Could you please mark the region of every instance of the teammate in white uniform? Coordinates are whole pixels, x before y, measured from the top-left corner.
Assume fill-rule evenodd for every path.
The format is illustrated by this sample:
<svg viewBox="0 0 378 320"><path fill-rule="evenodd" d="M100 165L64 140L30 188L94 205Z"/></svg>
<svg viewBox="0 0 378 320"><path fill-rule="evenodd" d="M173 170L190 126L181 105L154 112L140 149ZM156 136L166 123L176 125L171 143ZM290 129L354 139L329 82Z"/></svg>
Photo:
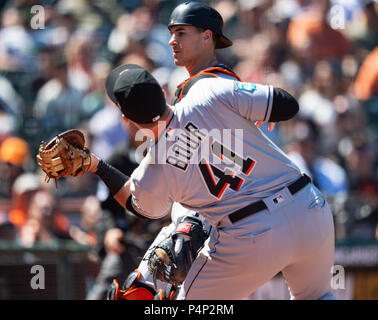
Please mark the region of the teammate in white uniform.
<svg viewBox="0 0 378 320"><path fill-rule="evenodd" d="M298 106L294 98L284 91L273 87L227 79L204 79L194 84L184 100L178 103L174 111L166 105L164 96L155 79L144 69L134 65L126 65L115 71L117 78L112 88L107 88L109 94L114 94L125 118L131 120L153 140L150 150L134 173L128 178L92 154L90 171L95 172L107 185L118 202L136 215L153 219L164 217L169 213L174 202L181 203L185 208L198 212L209 221L212 227L211 235L192 266L179 292L178 299L243 299L281 271L295 299L333 299L330 284L334 252L334 231L332 214L323 195L283 152L254 125L255 121L282 121L293 117L298 111Z"/></svg>

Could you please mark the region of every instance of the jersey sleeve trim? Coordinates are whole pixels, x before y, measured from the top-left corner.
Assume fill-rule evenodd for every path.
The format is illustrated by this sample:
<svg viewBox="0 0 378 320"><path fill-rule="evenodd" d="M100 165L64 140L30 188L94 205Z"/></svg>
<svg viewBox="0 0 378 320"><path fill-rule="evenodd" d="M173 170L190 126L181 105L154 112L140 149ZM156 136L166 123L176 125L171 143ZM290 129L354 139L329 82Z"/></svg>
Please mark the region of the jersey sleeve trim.
<svg viewBox="0 0 378 320"><path fill-rule="evenodd" d="M136 204L135 199L133 196L134 195L130 195L127 201L126 205L127 211L128 209L131 213L140 218L147 219L155 220L158 219L165 217L169 212L169 211L160 216L152 216L150 215Z"/></svg>
<svg viewBox="0 0 378 320"><path fill-rule="evenodd" d="M130 195L126 203L126 209L134 215L138 217L139 218L144 219L148 219L147 217L139 213L135 208L133 204L132 197L132 195Z"/></svg>
<svg viewBox="0 0 378 320"><path fill-rule="evenodd" d="M264 118L263 122L264 121L268 121L269 118L272 110L273 100L273 88L270 84L268 87L268 97L266 110Z"/></svg>

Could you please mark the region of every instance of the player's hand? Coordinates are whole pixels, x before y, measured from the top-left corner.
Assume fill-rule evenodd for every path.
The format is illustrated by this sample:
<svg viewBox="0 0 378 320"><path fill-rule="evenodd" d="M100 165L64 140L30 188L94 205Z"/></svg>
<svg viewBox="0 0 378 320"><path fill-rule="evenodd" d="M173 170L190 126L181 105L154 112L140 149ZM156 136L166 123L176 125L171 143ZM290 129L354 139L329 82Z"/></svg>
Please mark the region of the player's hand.
<svg viewBox="0 0 378 320"><path fill-rule="evenodd" d="M122 230L118 228L112 228L107 231L105 235L104 243L106 251L109 252L119 254L123 253L125 249L121 242L123 238L123 234L124 235Z"/></svg>
<svg viewBox="0 0 378 320"><path fill-rule="evenodd" d="M269 122L268 130L271 131L273 131L275 127L276 123L274 122ZM255 124L258 128L259 127L266 123L265 121L256 121Z"/></svg>

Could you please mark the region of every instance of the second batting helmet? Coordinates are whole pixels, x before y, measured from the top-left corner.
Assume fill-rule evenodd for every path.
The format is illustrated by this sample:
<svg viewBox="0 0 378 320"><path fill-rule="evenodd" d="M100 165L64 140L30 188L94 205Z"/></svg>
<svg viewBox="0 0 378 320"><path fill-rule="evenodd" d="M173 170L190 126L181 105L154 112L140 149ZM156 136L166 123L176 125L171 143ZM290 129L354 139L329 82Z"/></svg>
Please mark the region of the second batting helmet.
<svg viewBox="0 0 378 320"><path fill-rule="evenodd" d="M224 36L222 31L223 27L223 20L221 16L218 11L207 5L203 3L194 1L188 1L177 6L173 11L170 18L170 23L168 24L168 28L177 25L188 25L195 26L211 30L219 36L219 38L216 44L217 49L229 47L234 43L225 36Z"/></svg>

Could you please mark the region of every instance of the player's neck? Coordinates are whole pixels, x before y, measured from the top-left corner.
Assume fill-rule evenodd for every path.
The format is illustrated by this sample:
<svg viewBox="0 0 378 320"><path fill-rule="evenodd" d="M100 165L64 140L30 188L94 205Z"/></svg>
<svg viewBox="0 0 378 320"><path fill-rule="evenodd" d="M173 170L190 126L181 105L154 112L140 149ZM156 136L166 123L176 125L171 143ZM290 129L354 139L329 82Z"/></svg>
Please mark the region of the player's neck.
<svg viewBox="0 0 378 320"><path fill-rule="evenodd" d="M157 141L163 132L165 132L165 131L171 120L173 116L173 112L170 106L169 108L168 106L167 111L159 120L159 121L158 125L155 126L153 130L154 132L155 141Z"/></svg>
<svg viewBox="0 0 378 320"><path fill-rule="evenodd" d="M218 63L216 57L212 56L213 57L207 57L205 56L204 58L197 61L191 65L190 66L186 66L186 68L188 72L190 77L192 77L201 71L209 67L211 67L217 64Z"/></svg>
<svg viewBox="0 0 378 320"><path fill-rule="evenodd" d="M173 111L172 111L171 107L167 107L166 111L156 123L150 124L139 124L134 122L134 123L139 130L141 130L142 134L153 140L157 141L162 133L163 133L170 122L173 115Z"/></svg>

